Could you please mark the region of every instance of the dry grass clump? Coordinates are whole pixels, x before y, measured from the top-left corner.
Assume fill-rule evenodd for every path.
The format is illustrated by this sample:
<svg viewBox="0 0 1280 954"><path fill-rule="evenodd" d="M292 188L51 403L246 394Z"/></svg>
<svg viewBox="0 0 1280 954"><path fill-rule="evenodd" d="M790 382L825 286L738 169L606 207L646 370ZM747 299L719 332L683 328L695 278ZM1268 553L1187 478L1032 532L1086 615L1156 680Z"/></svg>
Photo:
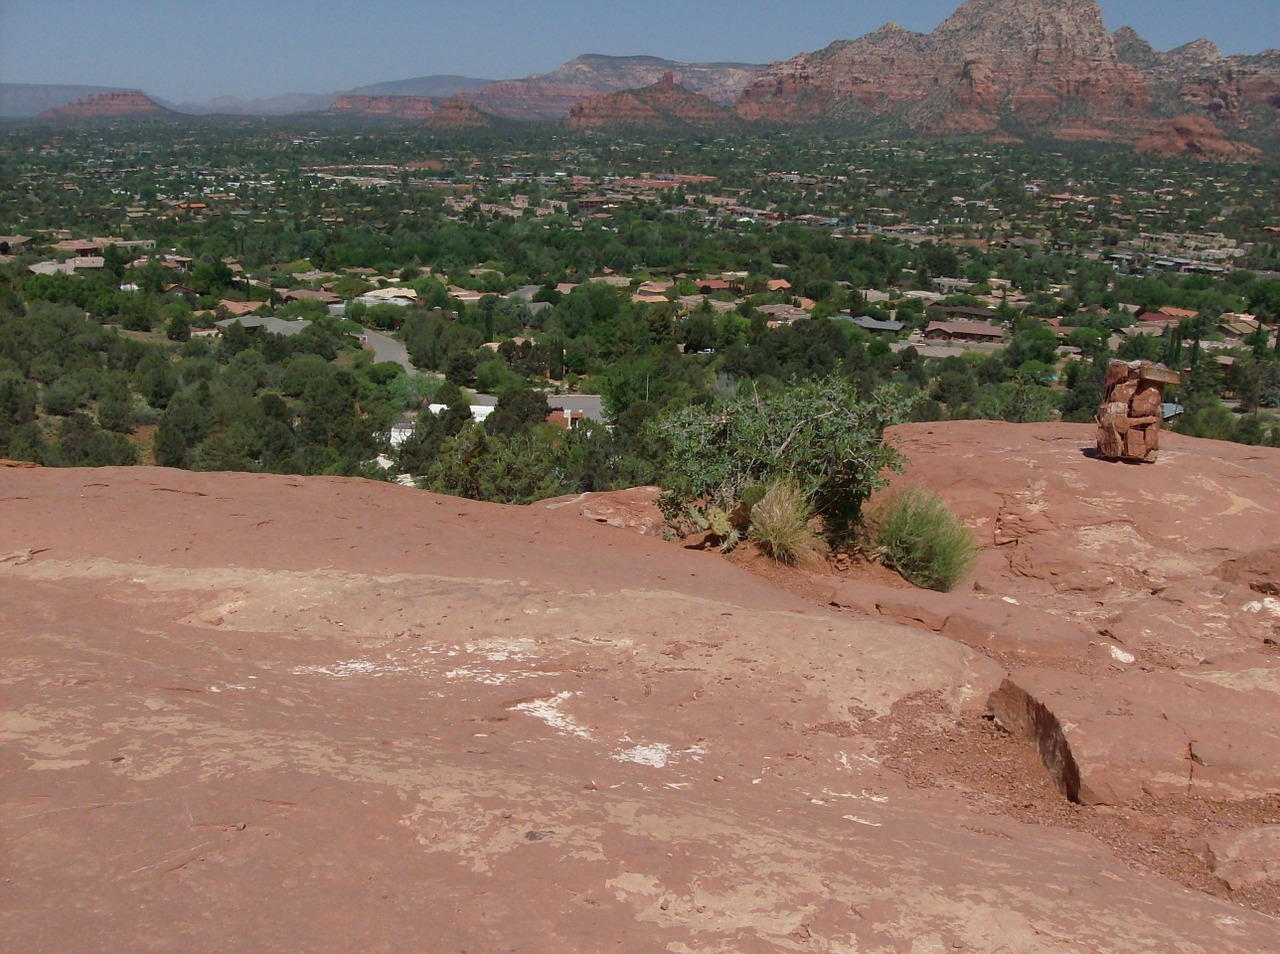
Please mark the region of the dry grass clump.
<svg viewBox="0 0 1280 954"><path fill-rule="evenodd" d="M875 516L875 542L884 563L896 570L907 580L917 586L945 592L950 590L972 571L980 550L971 532L948 508L936 492L917 485L909 485L896 492L879 507Z"/></svg>
<svg viewBox="0 0 1280 954"><path fill-rule="evenodd" d="M766 554L779 563L794 565L809 556L816 555L821 549L821 542L810 526L812 511L809 501L798 485L791 481L772 482L750 510L750 537Z"/></svg>

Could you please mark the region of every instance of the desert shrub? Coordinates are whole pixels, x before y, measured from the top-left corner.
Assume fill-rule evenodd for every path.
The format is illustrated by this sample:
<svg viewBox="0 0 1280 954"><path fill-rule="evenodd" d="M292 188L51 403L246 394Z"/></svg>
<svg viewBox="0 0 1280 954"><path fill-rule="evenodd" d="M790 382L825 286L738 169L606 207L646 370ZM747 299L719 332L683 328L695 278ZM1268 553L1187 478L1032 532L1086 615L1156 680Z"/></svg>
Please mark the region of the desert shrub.
<svg viewBox="0 0 1280 954"><path fill-rule="evenodd" d="M728 400L709 406L688 407L662 415L654 424L655 436L664 448L663 483L673 510L699 502L731 511L752 487L788 479L796 483L832 533L840 534L858 523L863 500L881 485L885 471L901 468L902 456L881 439L885 426L904 420L914 402L911 396L893 387L880 388L867 400L861 399L850 382L830 377L824 380L795 381L777 391L765 392L744 385Z"/></svg>
<svg viewBox="0 0 1280 954"><path fill-rule="evenodd" d="M705 509L691 508L691 514L698 529L709 533L721 552L728 553L735 549L741 538L741 532L738 526L734 524L731 514L722 508L714 505Z"/></svg>
<svg viewBox="0 0 1280 954"><path fill-rule="evenodd" d="M875 541L885 563L914 585L945 592L950 590L971 571L980 551L972 534L947 507L935 492L917 485L909 485L896 492L878 508L875 520Z"/></svg>
<svg viewBox="0 0 1280 954"><path fill-rule="evenodd" d="M767 554L777 562L793 565L820 549L819 540L809 526L812 515L809 503L801 488L794 481L782 480L770 484L750 511L750 537Z"/></svg>

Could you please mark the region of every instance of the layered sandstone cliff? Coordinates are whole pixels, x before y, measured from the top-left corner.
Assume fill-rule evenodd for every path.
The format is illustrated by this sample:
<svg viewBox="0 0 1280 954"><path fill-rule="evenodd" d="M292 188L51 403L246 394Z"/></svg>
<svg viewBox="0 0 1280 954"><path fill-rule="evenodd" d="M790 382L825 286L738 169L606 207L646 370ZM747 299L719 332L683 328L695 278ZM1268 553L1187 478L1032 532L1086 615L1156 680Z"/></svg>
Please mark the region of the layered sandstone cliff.
<svg viewBox="0 0 1280 954"><path fill-rule="evenodd" d="M1028 124L1052 133L1134 138L1151 125L1146 85L1136 69L1121 62L1094 0L1015 2L1011 0L968 0L930 34L911 33L892 23L858 40L837 42L823 50L765 68L754 78L736 107L743 118L781 123L823 120L940 131L990 132L1003 124L1016 128Z"/></svg>
<svg viewBox="0 0 1280 954"><path fill-rule="evenodd" d="M1201 109L1218 122L1243 129L1251 129L1265 136L1280 136L1280 51L1270 51L1253 56L1231 56L1186 74L1177 93L1183 104Z"/></svg>
<svg viewBox="0 0 1280 954"><path fill-rule="evenodd" d="M658 83L641 89L621 91L579 102L572 107L565 125L576 130L622 127L654 129L672 129L684 127L721 128L734 125L738 120L732 111L713 102L707 97L690 91L675 83L673 72L668 71Z"/></svg>

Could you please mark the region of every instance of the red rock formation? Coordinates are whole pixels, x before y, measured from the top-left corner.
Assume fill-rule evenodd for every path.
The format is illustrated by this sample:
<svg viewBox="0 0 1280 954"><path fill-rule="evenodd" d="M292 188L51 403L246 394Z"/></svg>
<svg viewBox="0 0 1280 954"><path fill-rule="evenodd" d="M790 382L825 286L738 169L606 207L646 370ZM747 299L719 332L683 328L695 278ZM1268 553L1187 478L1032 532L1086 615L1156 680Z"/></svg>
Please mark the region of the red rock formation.
<svg viewBox="0 0 1280 954"><path fill-rule="evenodd" d="M1202 109L1217 121L1245 128L1255 128L1268 135L1280 134L1280 52L1273 51L1255 56L1235 56L1226 58L1195 71L1187 70L1178 95L1184 104Z"/></svg>
<svg viewBox="0 0 1280 954"><path fill-rule="evenodd" d="M702 128L731 127L736 121L735 115L725 107L719 106L706 97L675 84L673 72L667 71L658 83L641 89L621 91L574 104L565 123L569 128L578 130L623 127L666 129L688 126Z"/></svg>
<svg viewBox="0 0 1280 954"><path fill-rule="evenodd" d="M46 110L37 118L49 120L91 120L125 118L162 118L176 116L172 111L164 109L139 91L114 91L101 94L90 94L75 102Z"/></svg>
<svg viewBox="0 0 1280 954"><path fill-rule="evenodd" d="M903 591L871 598L871 610L893 607L891 619L911 618L913 602L930 628L1006 659L1011 678L990 702L998 719L1036 744L1059 789L1084 802L1123 803L1144 793L1243 800L1280 793L1280 732L1273 715L1280 700L1280 657L1274 652L1280 616L1276 538L1280 540L1280 452L1162 433L1158 466L1104 466L1083 452L1096 441L1096 430L1086 425L1051 424L1009 427L985 421L896 427L890 433L910 462L904 479L935 487L985 546L972 586L965 592L926 597Z"/></svg>
<svg viewBox="0 0 1280 954"><path fill-rule="evenodd" d="M1109 460L1154 461L1158 458L1160 426L1162 419L1163 386L1179 384L1179 375L1163 366L1146 361L1125 362L1113 359L1108 365L1103 384L1103 399L1096 416L1097 428L1097 448L1101 457Z"/></svg>
<svg viewBox="0 0 1280 954"><path fill-rule="evenodd" d="M515 119L548 120L565 118L576 103L613 92L639 88L660 81L665 72L671 72L676 83L721 105L733 103L759 66L744 64L698 64L678 63L653 57L614 57L589 54L576 58L550 73L531 76L523 79L499 82L462 95L496 116Z"/></svg>
<svg viewBox="0 0 1280 954"><path fill-rule="evenodd" d="M481 110L473 103L459 96L455 96L439 101L436 112L425 120L422 129L439 131L452 130L473 130L490 128L496 124L496 118Z"/></svg>
<svg viewBox="0 0 1280 954"><path fill-rule="evenodd" d="M407 96L382 96L342 95L335 98L326 112L335 115L357 117L420 121L436 113L439 101L431 97Z"/></svg>
<svg viewBox="0 0 1280 954"><path fill-rule="evenodd" d="M1168 156L1188 155L1210 159L1238 161L1251 160L1259 157L1262 151L1250 145L1229 140L1213 122L1202 116L1186 115L1167 121L1138 142L1135 146L1137 152L1150 152Z"/></svg>
<svg viewBox="0 0 1280 954"><path fill-rule="evenodd" d="M1114 39L1120 60L1141 72L1147 80L1157 106L1168 114L1175 111L1201 110L1216 123L1257 130L1266 136L1280 134L1280 52L1272 51L1252 56L1242 55L1223 58L1217 47L1209 41L1197 40L1166 53L1159 53L1129 28L1116 31Z"/></svg>
<svg viewBox="0 0 1280 954"><path fill-rule="evenodd" d="M1069 130L1073 136L1093 130L1112 137L1132 136L1135 124L1143 126L1149 104L1145 85L1137 71L1120 63L1094 0L969 0L929 35L909 33L893 23L858 40L838 42L819 52L767 67L756 76L735 108L743 118L773 122L813 121L819 118L946 131L989 132L1006 117L1053 132Z"/></svg>
<svg viewBox="0 0 1280 954"><path fill-rule="evenodd" d="M1230 835L1271 806L1236 802L1163 826L1146 799L1119 812L1064 811L1033 755L991 730L980 711L1010 666L918 626L891 625L788 594L722 560L557 511L492 506L364 480L131 469L0 469L0 598L7 647L0 780L5 947L16 951L255 950L613 950L922 950L1262 952L1275 949L1275 921L1256 909L1275 893L1230 900L1187 888L1209 881L1203 834ZM1088 790L1173 787L1176 775L1195 794L1264 789L1275 774L1275 658L1222 661L1270 611L1242 609L1231 587L1203 573L1228 552L1276 538L1277 451L1177 438L1160 469L1102 467L1080 454L1088 426L957 422L896 429L918 478L932 477L967 523L988 530L1002 513L1013 540L988 548L971 600L1074 622L1089 639L1057 674L1027 687L1063 709L1063 738ZM1275 839L1253 837L1211 846L1220 878L1256 883L1257 858ZM1121 662L1102 629L1119 630L1140 663ZM1038 628L1022 615L999 635L1035 640ZM1139 520L1149 551L1114 545ZM1158 652L1181 653L1187 639L1186 669L1174 671ZM1177 728L1196 743L1165 751ZM1068 715L1089 716L1078 734Z"/></svg>

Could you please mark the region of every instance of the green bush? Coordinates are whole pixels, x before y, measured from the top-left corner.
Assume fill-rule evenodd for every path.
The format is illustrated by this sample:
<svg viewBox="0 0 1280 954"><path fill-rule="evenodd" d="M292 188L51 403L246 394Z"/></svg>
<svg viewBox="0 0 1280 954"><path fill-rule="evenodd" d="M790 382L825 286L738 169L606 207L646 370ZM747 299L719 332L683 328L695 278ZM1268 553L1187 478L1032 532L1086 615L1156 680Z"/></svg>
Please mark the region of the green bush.
<svg viewBox="0 0 1280 954"><path fill-rule="evenodd" d="M797 484L833 536L848 532L859 523L862 502L882 485L884 472L901 468L902 456L882 439L884 427L907 418L914 398L890 385L877 390L867 399L860 398L853 384L835 377L821 380L797 381L771 392L744 385L729 399L711 406L692 406L665 413L655 422L653 436L664 449L662 467L664 488L678 506L717 505L730 512L756 486L789 479Z"/></svg>
<svg viewBox="0 0 1280 954"><path fill-rule="evenodd" d="M877 510L875 541L885 563L914 585L945 592L949 591L972 570L980 551L972 534L947 507L937 493L917 485L908 485L895 493Z"/></svg>
<svg viewBox="0 0 1280 954"><path fill-rule="evenodd" d="M817 553L820 547L818 539L809 526L812 515L808 500L798 485L789 479L772 483L750 510L750 538L758 544L762 550L777 562L794 565L807 556Z"/></svg>

